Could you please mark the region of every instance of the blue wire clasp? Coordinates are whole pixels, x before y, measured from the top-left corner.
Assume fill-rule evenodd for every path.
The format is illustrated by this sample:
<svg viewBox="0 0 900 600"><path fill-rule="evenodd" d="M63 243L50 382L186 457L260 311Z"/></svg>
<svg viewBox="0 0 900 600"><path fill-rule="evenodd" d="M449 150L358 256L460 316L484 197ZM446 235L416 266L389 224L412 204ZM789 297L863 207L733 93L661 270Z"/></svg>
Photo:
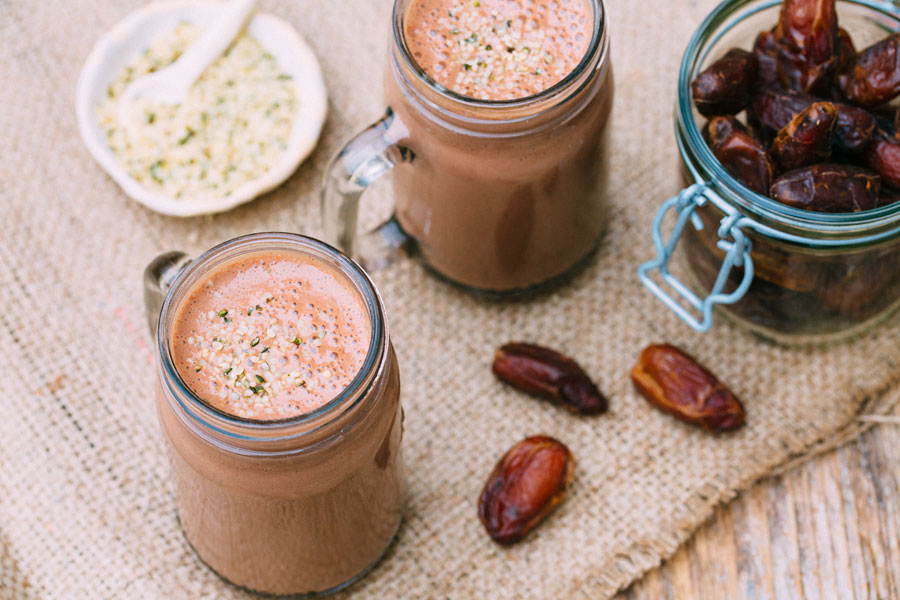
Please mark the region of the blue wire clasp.
<svg viewBox="0 0 900 600"><path fill-rule="evenodd" d="M744 296L753 280L753 263L750 255L751 240L745 236L741 228L748 220L726 203L718 199L706 183L697 183L682 190L678 195L668 199L659 209L654 220L652 236L657 255L656 259L645 263L638 268L638 275L642 283L685 322L698 332L708 332L712 326L713 309L716 304L733 304ZM704 226L695 210L711 201L725 213L718 231L719 240L717 245L726 255L714 285L707 297L702 299L669 272L669 264L675 248L688 221L699 231ZM650 273L654 270L658 270L663 281L694 309L702 315L702 321L651 278ZM736 290L729 294L722 294L723 289L733 268L742 266L744 270L743 280ZM676 222L668 241L664 243L661 228L665 217L673 207L676 211Z"/></svg>

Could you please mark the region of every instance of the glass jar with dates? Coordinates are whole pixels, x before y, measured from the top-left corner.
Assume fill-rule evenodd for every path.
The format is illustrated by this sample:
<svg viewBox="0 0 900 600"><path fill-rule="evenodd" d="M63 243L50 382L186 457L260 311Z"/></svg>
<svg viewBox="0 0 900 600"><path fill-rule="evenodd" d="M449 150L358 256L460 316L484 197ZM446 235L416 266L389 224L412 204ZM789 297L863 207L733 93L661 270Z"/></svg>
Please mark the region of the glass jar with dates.
<svg viewBox="0 0 900 600"><path fill-rule="evenodd" d="M727 0L707 17L689 43L680 67L675 123L685 189L662 205L652 226L657 258L639 267L641 281L696 331L708 331L713 325L713 309L766 339L791 345L831 342L865 331L892 314L900 304L900 191L900 151L893 155L900 142L888 93L875 100L854 95L852 78L878 67L876 42L900 44L900 6L873 0L787 0ZM723 109L715 86L743 86L743 97L729 96ZM674 251L680 242L688 267L677 276L670 268ZM796 25L786 21L791 13L815 16ZM749 77L742 81L744 61L752 62ZM900 66L894 76L900 93ZM715 138L734 134L725 144ZM674 227L666 217L674 212Z"/></svg>

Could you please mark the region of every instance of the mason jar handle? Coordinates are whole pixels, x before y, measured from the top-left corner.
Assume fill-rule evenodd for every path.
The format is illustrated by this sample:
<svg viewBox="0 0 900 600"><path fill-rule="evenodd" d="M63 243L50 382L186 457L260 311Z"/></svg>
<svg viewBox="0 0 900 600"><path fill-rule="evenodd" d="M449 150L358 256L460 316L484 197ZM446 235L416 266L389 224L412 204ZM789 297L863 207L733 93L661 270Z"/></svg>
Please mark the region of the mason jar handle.
<svg viewBox="0 0 900 600"><path fill-rule="evenodd" d="M723 202L714 203L727 214L721 221L718 233L719 240L717 244L726 254L713 287L705 298L700 298L669 271L669 264L678 241L689 220L698 232L704 228L703 222L696 213L696 208L706 204L714 194L707 183L698 183L684 189L677 195L665 201L658 211L653 223L652 236L657 255L655 259L640 266L638 272L639 280L681 319L698 332L708 332L713 325L713 310L716 304L733 304L743 298L752 283L754 272L751 254L751 241L741 229L749 221L734 209ZM732 269L743 266L744 272L743 279L735 291L729 294L722 293ZM664 241L661 229L663 221L670 210L676 210L676 222L668 240ZM658 271L660 277L676 295L672 295L651 277L652 271ZM695 311L700 312L700 319L677 299L682 299Z"/></svg>
<svg viewBox="0 0 900 600"><path fill-rule="evenodd" d="M143 279L144 298L147 321L152 337L156 336L162 305L169 289L177 277L190 263L192 259L185 253L177 251L171 251L159 255L145 267Z"/></svg>
<svg viewBox="0 0 900 600"><path fill-rule="evenodd" d="M370 232L357 237L357 228L359 205L363 192L379 178L400 162L414 162L415 154L410 148L400 145L399 141L407 137L408 132L399 118L388 108L386 114L378 121L349 141L332 160L326 171L321 198L321 210L324 239L371 270L379 269L393 262L407 251L410 240L393 216L386 222Z"/></svg>

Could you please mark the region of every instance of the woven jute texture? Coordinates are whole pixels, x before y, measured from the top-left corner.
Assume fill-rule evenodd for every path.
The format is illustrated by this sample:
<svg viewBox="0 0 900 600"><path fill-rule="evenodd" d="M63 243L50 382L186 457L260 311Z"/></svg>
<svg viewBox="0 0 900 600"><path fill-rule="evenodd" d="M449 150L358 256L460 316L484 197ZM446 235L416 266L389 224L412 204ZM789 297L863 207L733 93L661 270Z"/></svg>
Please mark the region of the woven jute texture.
<svg viewBox="0 0 900 600"><path fill-rule="evenodd" d="M634 269L651 255L648 233L656 206L679 187L671 117L677 62L693 30L715 0L668 0L651 4L608 0L618 90L613 119L612 219L607 238L589 267L561 290L524 302L484 302L432 278L416 261L406 260L373 275L385 299L402 372L409 492L405 523L384 562L340 598L606 598L672 553L717 505L779 465L847 432L859 413L884 406L900 373L900 328L896 321L857 341L827 349L791 350L758 341L720 320L711 335L693 334L638 284ZM153 402L154 362L142 304L141 270L157 253L173 248L198 253L225 239L253 231L281 230L318 233L317 190L326 161L343 141L382 114L381 72L388 35L389 0L290 0L263 2L264 10L286 18L312 43L322 61L332 105L318 150L281 189L223 216L183 220L161 217L130 201L90 157L77 134L73 103L77 74L96 38L138 5L138 1L0 0L0 373L0 596L7 598L223 598L248 596L216 578L192 553L178 527L169 472ZM476 497L495 461L514 441L539 432L563 439L579 460L569 500L523 543L504 550L492 543L476 518ZM712 437L654 410L632 390L627 374L643 346L656 340L681 344L712 368L746 400L749 425L735 435ZM539 341L576 357L612 400L610 413L583 419L500 385L488 369L495 346L512 339Z"/></svg>

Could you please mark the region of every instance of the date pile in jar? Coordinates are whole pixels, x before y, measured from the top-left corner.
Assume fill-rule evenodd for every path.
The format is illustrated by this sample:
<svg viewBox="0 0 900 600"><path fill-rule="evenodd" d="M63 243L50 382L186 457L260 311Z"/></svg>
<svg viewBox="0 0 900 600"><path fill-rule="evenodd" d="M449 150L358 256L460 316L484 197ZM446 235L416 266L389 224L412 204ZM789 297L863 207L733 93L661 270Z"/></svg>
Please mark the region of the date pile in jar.
<svg viewBox="0 0 900 600"><path fill-rule="evenodd" d="M893 111L884 106L900 93L900 62L893 59L900 50L900 34L894 34L857 53L851 33L839 27L835 0L784 0L775 28L760 32L751 51L733 48L696 77L691 87L698 112L710 119L701 130L711 150L726 170L752 190L795 208L821 212L856 212L880 207L900 199L900 139ZM743 122L733 116L745 110L747 115Z"/></svg>
<svg viewBox="0 0 900 600"><path fill-rule="evenodd" d="M900 149L895 110L886 103L900 93L900 63L893 60L900 48L900 35L895 34L857 53L851 35L870 35L872 28L854 32L839 27L835 0L784 0L775 27L758 33L753 50L731 49L700 73L691 84L696 109L709 119L700 129L713 155L730 174L751 189L792 208L811 212L849 215L890 205L900 198ZM900 275L897 246L886 244L851 252L831 252L784 243L765 235L752 235L753 279L743 298L725 310L764 336L794 343L820 343L835 335L852 335L879 316L890 313L900 297ZM698 288L709 291L718 280L725 255L717 233L723 214L707 205L695 211L705 227L685 229L685 254ZM737 266L729 272L725 292L739 289L745 273Z"/></svg>

